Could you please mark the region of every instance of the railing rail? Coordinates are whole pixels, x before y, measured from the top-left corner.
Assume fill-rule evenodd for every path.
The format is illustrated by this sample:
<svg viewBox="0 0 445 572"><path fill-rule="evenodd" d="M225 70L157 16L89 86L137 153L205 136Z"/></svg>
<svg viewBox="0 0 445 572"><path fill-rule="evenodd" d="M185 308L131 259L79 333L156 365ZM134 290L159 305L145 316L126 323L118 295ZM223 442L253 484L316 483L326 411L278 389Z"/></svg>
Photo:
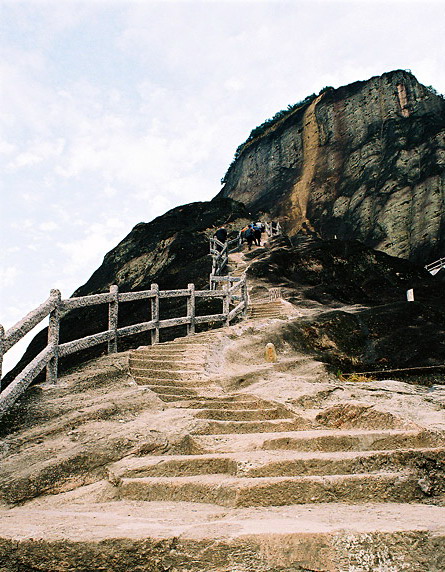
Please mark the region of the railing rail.
<svg viewBox="0 0 445 572"><path fill-rule="evenodd" d="M210 288L214 287L215 285L214 277L222 275L228 264L229 254L240 249L243 241L243 231L240 230L236 238L223 243L215 237L210 237L210 253L212 256L212 271L210 277ZM281 226L279 221L269 221L262 223L266 232L270 237L282 234Z"/></svg>
<svg viewBox="0 0 445 572"><path fill-rule="evenodd" d="M183 325L187 326L187 335L194 334L196 325L207 323L223 323L228 326L236 316L246 313L248 302L246 278L222 277L217 276L217 282L225 282L223 290L195 290L195 284L189 284L186 289L161 291L157 284L152 284L150 290L119 293L117 285L110 286L110 292L62 300L59 290L52 290L49 299L5 332L0 324L0 418L4 415L46 366L46 380L50 383L56 383L58 374L58 359L63 357L108 341L108 354L117 353L118 340L124 337L144 332L151 332L151 344L159 343L159 330ZM49 316L48 338L47 346L17 375L5 389L1 390L3 356L10 349L37 325ZM82 308L100 304L108 304L108 330L60 344L59 340L60 322L66 312L78 308ZM118 328L119 303L147 299L151 301L151 320ZM174 318L160 319L159 299L186 298L187 304L187 315ZM223 308L222 313L209 315L196 315L196 298L209 299L221 299ZM241 295L235 295L240 289Z"/></svg>
<svg viewBox="0 0 445 572"><path fill-rule="evenodd" d="M443 268L445 268L445 257L444 257L426 265L425 268L428 271L432 274L435 274L437 270L438 271Z"/></svg>

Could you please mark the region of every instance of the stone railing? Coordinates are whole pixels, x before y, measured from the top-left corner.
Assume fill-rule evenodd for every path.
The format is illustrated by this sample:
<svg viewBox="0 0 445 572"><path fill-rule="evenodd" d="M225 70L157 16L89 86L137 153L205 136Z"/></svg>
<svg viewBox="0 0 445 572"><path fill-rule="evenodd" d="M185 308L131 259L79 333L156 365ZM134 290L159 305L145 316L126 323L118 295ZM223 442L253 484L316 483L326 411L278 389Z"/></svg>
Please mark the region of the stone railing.
<svg viewBox="0 0 445 572"><path fill-rule="evenodd" d="M221 323L228 326L237 315L247 313L248 302L246 278L225 277L214 277L215 281L223 282L223 289L215 290L195 290L195 284L189 284L187 289L161 291L157 284L152 284L150 290L120 293L117 286L111 286L108 293L99 294L62 300L60 291L52 290L48 299L14 326L5 332L4 328L0 325L0 391L2 376L1 369L4 355L9 350L44 319L49 316L48 337L47 345L8 385L0 394L0 418L24 392L38 375L46 368L46 379L50 384L57 381L59 358L107 342L109 354L116 353L119 339L128 336L145 332L151 332L151 344L159 343L159 330L182 325L187 326L187 335L194 334L196 325L207 323ZM59 344L60 321L67 311L100 304L108 304L108 330L79 339ZM152 320L124 327L118 328L119 303L150 299ZM187 316L161 320L159 309L159 301L166 298L185 298L187 303ZM209 315L196 315L196 299L213 298L222 300L222 313Z"/></svg>
<svg viewBox="0 0 445 572"><path fill-rule="evenodd" d="M210 280L212 282L212 276L220 276L227 267L229 254L238 250L242 243L242 234L241 230L236 238L223 243L214 237L210 238L210 253L212 256L212 270Z"/></svg>
<svg viewBox="0 0 445 572"><path fill-rule="evenodd" d="M243 232L240 230L236 238L223 243L214 237L210 237L210 253L212 256L212 271L210 277L210 283L212 289L212 278L215 276L221 276L228 265L228 260L229 254L240 249L243 241ZM262 224L269 237L276 236L282 234L282 230L279 221L269 221Z"/></svg>
<svg viewBox="0 0 445 572"><path fill-rule="evenodd" d="M433 275L437 274L442 268L445 268L445 258L440 259L425 266L425 269L431 273Z"/></svg>
<svg viewBox="0 0 445 572"><path fill-rule="evenodd" d="M269 222L265 222L264 224L266 233L267 233L269 237L276 236L282 234L282 231L281 226L279 221L275 222L276 221L271 221Z"/></svg>

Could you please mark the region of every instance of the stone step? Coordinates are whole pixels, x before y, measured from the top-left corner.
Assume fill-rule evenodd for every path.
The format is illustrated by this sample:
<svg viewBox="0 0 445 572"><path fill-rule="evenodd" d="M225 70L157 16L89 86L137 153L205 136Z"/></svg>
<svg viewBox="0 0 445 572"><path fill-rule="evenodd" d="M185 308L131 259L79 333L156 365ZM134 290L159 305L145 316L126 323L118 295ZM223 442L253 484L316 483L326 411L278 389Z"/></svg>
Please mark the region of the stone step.
<svg viewBox="0 0 445 572"><path fill-rule="evenodd" d="M162 364L158 363L150 364L150 362L146 362L143 364L134 364L129 366L130 371L135 374L144 375L150 375L154 372L178 372L197 375L202 374L205 367L199 368L195 363L193 369L191 366L188 368L180 367L173 363L166 363Z"/></svg>
<svg viewBox="0 0 445 572"><path fill-rule="evenodd" d="M144 376L132 374L134 378L138 385L145 386L149 385L156 386L171 386L188 388L189 387L205 387L209 385L209 380L201 379L188 380L180 379L182 380L167 378L160 378L148 376Z"/></svg>
<svg viewBox="0 0 445 572"><path fill-rule="evenodd" d="M167 347L155 345L156 346L149 346L146 348L140 348L136 350L131 350L130 356L139 356L143 357L148 356L157 356L168 357L168 358L172 357L177 356L182 359L188 356L204 356L207 350L205 346L199 344L199 347L193 348L187 346L180 349L175 347L167 348Z"/></svg>
<svg viewBox="0 0 445 572"><path fill-rule="evenodd" d="M280 314L284 311L282 307L266 307L260 308L252 306L250 306L249 311L250 312L248 313L261 315L266 314Z"/></svg>
<svg viewBox="0 0 445 572"><path fill-rule="evenodd" d="M266 408L262 407L254 409L250 408L233 410L221 409L205 409L195 414L196 419L207 419L231 421L249 421L266 420L292 418L295 417L291 412L283 408Z"/></svg>
<svg viewBox="0 0 445 572"><path fill-rule="evenodd" d="M210 421L206 422L199 428L194 431L194 434L198 435L237 434L264 433L296 431L312 427L311 422L302 418L295 417L292 419L264 420L260 421Z"/></svg>
<svg viewBox="0 0 445 572"><path fill-rule="evenodd" d="M417 466L421 463L445 463L445 448L432 448L382 451L334 452L329 453L284 451L254 451L239 453L191 455L171 455L136 457L127 457L109 467L110 479L113 483L122 478L193 476L203 474L224 474L247 477L310 476L342 475L366 473L373 473L391 468L392 471Z"/></svg>
<svg viewBox="0 0 445 572"><path fill-rule="evenodd" d="M201 376L204 372L204 368L200 369L196 369L196 365L193 369L178 368L173 365L169 364L165 364L165 367L159 367L156 365L152 367L142 367L130 366L130 371L133 376L148 377L162 377L177 378L176 372L191 374L192 378ZM157 373L161 371L164 372L161 376L157 376ZM188 377L183 376L180 378L184 379L186 378L190 379L190 375L186 376ZM171 372L175 375L163 375Z"/></svg>
<svg viewBox="0 0 445 572"><path fill-rule="evenodd" d="M189 370L180 370L175 368L167 369L156 369L154 368L149 370L137 368L130 368L130 372L133 377L143 379L148 379L152 377L159 379L175 379L179 381L184 380L192 380L199 379L203 374L203 370L197 370L193 371Z"/></svg>
<svg viewBox="0 0 445 572"><path fill-rule="evenodd" d="M249 315L253 317L259 316L263 316L267 317L272 316L279 316L284 315L284 312L275 310L262 310L252 309L250 310L249 311Z"/></svg>
<svg viewBox="0 0 445 572"><path fill-rule="evenodd" d="M272 303L268 304L251 304L249 307L250 311L255 312L279 312L283 311L283 307L282 304L274 305Z"/></svg>
<svg viewBox="0 0 445 572"><path fill-rule="evenodd" d="M150 368L155 367L159 369L173 367L171 366L177 367L180 369L196 369L198 364L199 365L205 366L205 359L192 358L186 359L178 359L169 357L147 356L130 356L129 363L129 367L144 368Z"/></svg>
<svg viewBox="0 0 445 572"><path fill-rule="evenodd" d="M281 305L278 307L276 306L272 307L268 305L266 306L260 307L252 305L249 307L249 311L253 313L279 313L283 311L283 307Z"/></svg>
<svg viewBox="0 0 445 572"><path fill-rule="evenodd" d="M185 396L170 394L166 394L153 390L156 394L162 401L172 403L181 402L181 403L185 401L185 402L193 396Z"/></svg>
<svg viewBox="0 0 445 572"><path fill-rule="evenodd" d="M179 386L171 386L151 385L147 385L148 388L154 392L160 395L176 396L180 396L181 398L190 397L194 397L198 394L194 390L190 388L186 388Z"/></svg>
<svg viewBox="0 0 445 572"><path fill-rule="evenodd" d="M186 406L191 409L213 409L217 406L219 410L232 410L247 409L251 407L259 408L264 406L261 402L257 401L229 401L223 400L215 402L214 400L203 400L199 399L191 402Z"/></svg>
<svg viewBox="0 0 445 572"><path fill-rule="evenodd" d="M270 313L268 314L261 314L257 313L259 314L250 314L249 317L251 319L278 319L276 320L286 319L287 316L283 314Z"/></svg>
<svg viewBox="0 0 445 572"><path fill-rule="evenodd" d="M178 367L184 364L186 369L191 363L198 364L200 368L205 365L207 359L203 356L189 356L191 355L176 356L160 355L141 355L131 356L127 364L137 366L139 365L144 366L144 364L173 364Z"/></svg>
<svg viewBox="0 0 445 572"><path fill-rule="evenodd" d="M254 317L259 316L279 316L286 315L284 314L286 313L281 310L276 309L249 309L249 315Z"/></svg>
<svg viewBox="0 0 445 572"><path fill-rule="evenodd" d="M118 495L120 499L151 501L179 501L209 503L232 507L277 506L296 504L338 502L371 502L377 499L381 502L411 502L423 499L425 495L422 490L415 475L404 472L383 472L378 474L370 473L343 475L288 477L261 477L255 478L218 475L199 475L183 477L155 477L125 478L120 481L118 487Z"/></svg>
<svg viewBox="0 0 445 572"><path fill-rule="evenodd" d="M155 347L172 348L189 350L190 349L202 349L204 343L212 341L215 339L215 334L210 334L212 335L204 336L196 335L186 339L186 337L175 340L165 342L150 347Z"/></svg>
<svg viewBox="0 0 445 572"><path fill-rule="evenodd" d="M444 440L435 434L426 431L408 430L327 430L315 429L286 432L281 434L261 432L243 435L237 434L194 435L193 440L199 450L211 452L227 452L248 451L261 449L266 450L282 450L331 452L336 451L361 451L405 449L439 447L445 444Z"/></svg>
<svg viewBox="0 0 445 572"><path fill-rule="evenodd" d="M445 507L417 504L388 503L356 504L335 503L247 508L231 508L194 503L103 501L99 504L78 499L75 504L61 504L59 498L46 497L46 502L34 506L29 504L0 512L0 533L3 561L16 570L16 562L24 562L23 569L31 570L128 571L148 569L148 563L154 563L152 569L203 572L241 571L248 572L315 570L370 572L443 572L445 557Z"/></svg>
<svg viewBox="0 0 445 572"><path fill-rule="evenodd" d="M345 434L336 436L333 443L330 435L318 437L318 445L324 450L328 450L332 443L334 447L342 445L342 450L347 450L356 449L355 443L358 441L369 450L374 448L379 449L406 448L414 448L424 446L434 446L437 442L435 436L426 432L413 431L401 431L397 434L393 435L385 435L384 431L380 437L372 435L373 432L363 432L357 435L354 431L349 431ZM285 437L279 438L271 437L271 439L264 442L263 448L268 449L291 449L298 450L301 446L301 434L290 438Z"/></svg>

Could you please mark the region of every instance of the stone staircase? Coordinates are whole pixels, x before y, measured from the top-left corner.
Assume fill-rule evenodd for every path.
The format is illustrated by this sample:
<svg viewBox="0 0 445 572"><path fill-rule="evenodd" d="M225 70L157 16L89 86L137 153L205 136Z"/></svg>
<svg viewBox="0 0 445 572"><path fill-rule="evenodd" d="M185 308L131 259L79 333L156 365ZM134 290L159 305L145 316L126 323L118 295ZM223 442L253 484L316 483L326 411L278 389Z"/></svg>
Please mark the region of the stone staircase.
<svg viewBox="0 0 445 572"><path fill-rule="evenodd" d="M134 500L212 503L228 507L273 506L333 502L391 502L406 503L423 500L440 486L429 477L429 481L418 471L422 463L445 464L445 445L438 437L421 430L331 430L309 419L299 416L284 406L246 393L225 393L208 379L205 372L205 356L212 343L212 334L208 333L133 351L130 357L130 371L137 383L146 385L165 401L177 403L172 406L186 407L197 421L189 446L200 454L154 456L127 458L111 467L112 483L118 483L118 498Z"/></svg>
<svg viewBox="0 0 445 572"><path fill-rule="evenodd" d="M445 462L445 447L438 447L430 435L404 431L347 432L320 430L293 432L286 431L279 438L273 433L251 433L248 441L241 438L243 427L236 433L221 432L193 438L193 446L208 452L196 455L170 455L129 459L116 464L112 469L112 481L118 484L118 497L122 499L150 501L174 501L215 504L230 507L275 506L320 503L353 503L390 502L405 503L424 500L425 494L420 477L415 467L426 459L433 463ZM243 410L239 414L238 419L244 419ZM221 441L220 433L227 437Z"/></svg>
<svg viewBox="0 0 445 572"><path fill-rule="evenodd" d="M138 384L145 384L172 407L186 408L196 421L188 441L189 453L126 457L110 467L110 480L115 488L116 501L127 503L142 503L147 512L163 510L168 514L186 514L190 509L202 524L201 528L194 525L192 536L202 546L211 546L227 556L229 564L212 564L200 555L193 570L230 572L311 570L371 572L375 571L444 571L445 566L410 567L405 540L398 546L396 538L409 538L409 542L418 542L420 537L445 510L437 506L427 506L444 495L445 439L422 429L341 430L329 428L314 421L314 416L300 416L282 404L260 398L245 391L236 393L224 392L206 372L206 361L215 339L212 332L131 352L130 371ZM250 319L285 318L285 307L281 300L251 300ZM445 558L445 523L435 533L440 540L439 553ZM207 524L209 510L214 511L222 507L225 512ZM370 538L393 535L384 548ZM411 516L421 507L423 511L418 529ZM428 562L430 546L427 541L419 559ZM272 554L267 552L272 537L274 549ZM247 535L249 548L245 548L243 535Z"/></svg>
<svg viewBox="0 0 445 572"><path fill-rule="evenodd" d="M2 566L2 545L0 549L0 570L38 570L218 572L445 572L445 510L443 506L445 461L445 438L423 429L333 429L316 421L315 409L295 411L281 403L259 397L248 390L226 391L215 381L209 362L222 351L218 330L138 349L130 352L129 371L136 383L154 392L164 404L162 412L184 414L191 419L185 442L162 449L161 454L142 454L144 447L108 466L108 483L98 485L94 503L89 492L85 503L80 492L71 503L68 491L65 503L47 500L26 509L26 530L30 540L15 542L13 508L3 528L13 530L14 554L30 568ZM285 318L285 306L280 300L268 301L260 299L251 301L250 319ZM225 331L229 336L241 335L233 326ZM68 520L70 534L60 535ZM240 257L238 269L244 268L244 262ZM39 538L46 538L40 549Z"/></svg>
<svg viewBox="0 0 445 572"><path fill-rule="evenodd" d="M249 307L249 312L248 314L251 319L283 319L287 317L286 310L281 300L279 298L278 300L268 301L269 300L261 301L252 301Z"/></svg>
<svg viewBox="0 0 445 572"><path fill-rule="evenodd" d="M266 298L253 296L251 293L250 297L248 313L249 318L254 319L285 319L287 316L286 309L280 298L273 300ZM229 273L233 276L238 277L245 273L249 266L249 261L245 259L243 252L236 252L229 255Z"/></svg>
<svg viewBox="0 0 445 572"><path fill-rule="evenodd" d="M189 337L141 348L131 351L129 359L129 367L132 376L139 385L144 385L156 393L161 400L168 402L197 397L197 389L209 383L207 379L202 379L205 365L205 346L202 342L207 338L201 334L193 338Z"/></svg>

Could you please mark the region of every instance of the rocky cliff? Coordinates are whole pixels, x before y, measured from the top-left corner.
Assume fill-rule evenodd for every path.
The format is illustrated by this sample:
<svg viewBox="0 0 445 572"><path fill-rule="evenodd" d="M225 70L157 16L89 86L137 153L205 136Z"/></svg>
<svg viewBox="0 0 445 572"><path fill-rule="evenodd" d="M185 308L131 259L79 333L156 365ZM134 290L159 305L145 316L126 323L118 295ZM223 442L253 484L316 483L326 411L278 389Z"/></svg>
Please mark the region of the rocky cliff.
<svg viewBox="0 0 445 572"><path fill-rule="evenodd" d="M445 100L431 89L421 85L411 73L398 70L337 89L327 88L320 95L307 98L301 106L293 106L253 131L247 142L239 147L236 156L225 177L221 195L241 201L254 211L265 210L284 221L284 228L291 236L303 227L313 228L324 238L356 239L375 249L423 263L443 255L445 244L444 192L445 162Z"/></svg>

